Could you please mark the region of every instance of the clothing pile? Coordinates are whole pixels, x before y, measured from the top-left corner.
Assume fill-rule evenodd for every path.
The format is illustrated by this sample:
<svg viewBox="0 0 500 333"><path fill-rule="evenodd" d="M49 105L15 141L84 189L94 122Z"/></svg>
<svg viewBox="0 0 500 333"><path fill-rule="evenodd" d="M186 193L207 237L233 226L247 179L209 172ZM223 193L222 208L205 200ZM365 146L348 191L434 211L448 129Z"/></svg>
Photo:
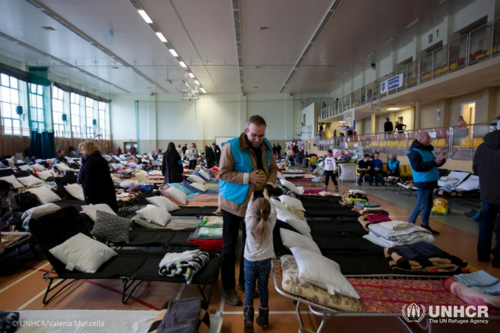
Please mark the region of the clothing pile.
<svg viewBox="0 0 500 333"><path fill-rule="evenodd" d="M428 230L410 223L401 221L386 221L388 222L372 223L368 225L369 234L364 236L363 237L373 243L382 247L392 247L402 245L414 244L423 242L428 243L434 243L434 238L429 230Z"/></svg>
<svg viewBox="0 0 500 333"><path fill-rule="evenodd" d="M190 284L195 274L207 265L210 260L210 256L208 252L197 250L187 251L180 253L167 253L161 261L159 267L159 274L169 277L182 276L185 278L187 284Z"/></svg>
<svg viewBox="0 0 500 333"><path fill-rule="evenodd" d="M205 216L200 223L195 231L191 235L188 240L193 243L199 246L202 250L209 251L214 251L219 252L222 250L223 240L223 220L221 216Z"/></svg>
<svg viewBox="0 0 500 333"><path fill-rule="evenodd" d="M341 205L344 206L349 207L353 207L356 201L357 202L368 202L368 197L366 193L366 192L358 190L348 190L350 191L344 193L340 202Z"/></svg>
<svg viewBox="0 0 500 333"><path fill-rule="evenodd" d="M375 224L379 223L392 221L386 213L369 213L371 214L364 215L359 217L358 220L366 231L369 231L368 226L371 224Z"/></svg>
<svg viewBox="0 0 500 333"><path fill-rule="evenodd" d="M450 273L464 273L470 271L465 268L468 264L461 259L446 252L431 244L424 242L413 244L396 246L394 247L384 248L384 256L388 261L391 268L396 271L416 272L435 273L439 273L443 272Z"/></svg>
<svg viewBox="0 0 500 333"><path fill-rule="evenodd" d="M496 295L500 294L500 280L497 278L492 276L486 272L482 270L480 271L468 274L462 274L454 276L455 280L469 287L480 291L488 295Z"/></svg>
<svg viewBox="0 0 500 333"><path fill-rule="evenodd" d="M356 201L354 204L354 210L358 211L361 215L370 214L368 213L382 212L383 210L381 206L375 203L371 202L360 201Z"/></svg>

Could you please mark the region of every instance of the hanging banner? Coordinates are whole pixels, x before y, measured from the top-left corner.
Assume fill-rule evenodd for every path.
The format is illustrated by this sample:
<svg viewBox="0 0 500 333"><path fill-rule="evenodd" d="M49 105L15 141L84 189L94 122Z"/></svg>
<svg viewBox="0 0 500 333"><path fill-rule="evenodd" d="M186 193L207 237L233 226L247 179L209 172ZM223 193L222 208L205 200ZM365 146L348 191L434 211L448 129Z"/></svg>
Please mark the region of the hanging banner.
<svg viewBox="0 0 500 333"><path fill-rule="evenodd" d="M387 93L389 91L403 86L403 74L400 74L396 76L382 82L381 82L380 86L381 90L382 95L383 93Z"/></svg>

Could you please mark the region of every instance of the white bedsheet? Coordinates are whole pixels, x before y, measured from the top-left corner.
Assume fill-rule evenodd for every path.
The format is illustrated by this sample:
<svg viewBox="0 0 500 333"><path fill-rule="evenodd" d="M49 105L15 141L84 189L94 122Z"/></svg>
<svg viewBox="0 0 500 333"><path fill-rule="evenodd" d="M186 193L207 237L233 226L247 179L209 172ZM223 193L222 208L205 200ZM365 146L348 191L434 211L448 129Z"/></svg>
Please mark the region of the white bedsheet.
<svg viewBox="0 0 500 333"><path fill-rule="evenodd" d="M23 333L115 333L126 333L143 333L147 331L160 311L144 310L146 311L134 310L129 311L125 310L25 310L19 311L21 325L27 321L32 323L43 324L37 321L45 321L45 325L33 326L23 326L16 332ZM78 326L79 323L91 323L97 326Z"/></svg>

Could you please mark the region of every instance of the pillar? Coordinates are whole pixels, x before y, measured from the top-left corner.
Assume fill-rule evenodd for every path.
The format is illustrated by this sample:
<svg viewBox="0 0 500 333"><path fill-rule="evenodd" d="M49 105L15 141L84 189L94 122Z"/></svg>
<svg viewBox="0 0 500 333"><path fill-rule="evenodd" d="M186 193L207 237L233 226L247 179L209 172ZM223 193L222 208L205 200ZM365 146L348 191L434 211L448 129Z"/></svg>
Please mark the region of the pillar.
<svg viewBox="0 0 500 333"><path fill-rule="evenodd" d="M371 115L371 133L377 133L377 115L374 111Z"/></svg>
<svg viewBox="0 0 500 333"><path fill-rule="evenodd" d="M451 121L451 99L447 98L449 99L443 99L440 104L441 112L441 119L437 122L439 123L439 127L448 127L453 126L452 122Z"/></svg>
<svg viewBox="0 0 500 333"><path fill-rule="evenodd" d="M415 103L414 110L414 119L413 123L414 125L414 129L417 130L421 128L421 108L422 108L421 104L421 100L417 100Z"/></svg>
<svg viewBox="0 0 500 333"><path fill-rule="evenodd" d="M493 87L483 89L483 99L481 108L480 109L476 103L475 119L474 123L481 123L488 122L496 116L496 89L497 88Z"/></svg>

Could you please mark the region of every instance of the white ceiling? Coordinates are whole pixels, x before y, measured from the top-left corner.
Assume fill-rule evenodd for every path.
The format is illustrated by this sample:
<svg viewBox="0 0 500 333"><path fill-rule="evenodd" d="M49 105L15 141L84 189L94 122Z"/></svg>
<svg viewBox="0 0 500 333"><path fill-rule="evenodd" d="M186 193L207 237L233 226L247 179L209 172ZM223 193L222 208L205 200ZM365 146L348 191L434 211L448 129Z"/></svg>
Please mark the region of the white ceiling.
<svg viewBox="0 0 500 333"><path fill-rule="evenodd" d="M0 54L33 65L51 66L51 72L109 94L161 92L175 92L175 88L182 88L182 79L193 87L196 86L168 50L137 12L130 0L29 0L43 5L111 53L105 53L32 5L27 0L1 0L0 5L0 33L31 46L39 51L32 50L4 38L0 38ZM406 42L414 35L441 20L444 15L471 2L473 0L455 0L439 5L439 0L376 0L344 0L340 5L284 90L288 93L330 93L335 87L336 81L348 68L351 72L355 63L362 63L356 70L360 70L365 66L368 54L375 50L377 55L381 55ZM315 33L323 18L332 6L334 0L240 0L244 92L276 93L280 91L290 72ZM140 0L139 2L163 34L209 93L241 92L232 0ZM423 18L414 29L406 29L406 25L418 17ZM396 39L393 43L383 47L384 42L392 36ZM113 56L123 59L130 67L126 67L115 60ZM56 31L44 31L41 26L52 26ZM108 32L111 28L115 32L112 37Z"/></svg>

